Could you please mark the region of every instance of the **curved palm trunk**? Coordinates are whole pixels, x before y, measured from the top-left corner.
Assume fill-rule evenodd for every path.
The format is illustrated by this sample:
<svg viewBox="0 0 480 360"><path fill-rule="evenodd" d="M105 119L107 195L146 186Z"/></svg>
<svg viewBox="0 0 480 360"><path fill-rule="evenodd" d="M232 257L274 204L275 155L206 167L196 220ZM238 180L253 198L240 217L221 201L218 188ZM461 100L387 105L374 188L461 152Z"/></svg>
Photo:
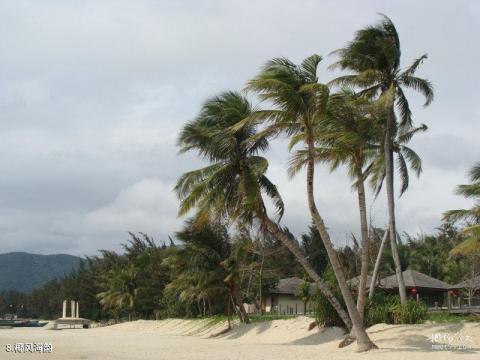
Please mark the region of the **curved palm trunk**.
<svg viewBox="0 0 480 360"><path fill-rule="evenodd" d="M367 351L376 347L369 337L365 330L362 319L357 309L352 295L347 285L342 265L334 248L323 220L318 211L314 198L314 190L313 186L314 174L314 166L315 150L313 138L311 134L307 134L307 142L309 157L307 164L307 187L308 203L311 215L324 243L331 264L337 280L349 314L352 322L353 327L352 331L356 336L359 351Z"/></svg>
<svg viewBox="0 0 480 360"><path fill-rule="evenodd" d="M389 233L388 228L384 233L379 249L375 263L369 290L369 299L372 299L377 281L379 269L381 261L382 256L386 242L389 237Z"/></svg>
<svg viewBox="0 0 480 360"><path fill-rule="evenodd" d="M310 264L296 244L282 231L280 229L277 224L267 217L265 215L262 220L269 232L279 240L281 241L283 245L287 247L297 260L303 267L308 274L314 281L317 287L332 305L335 309L349 331L352 327L352 323L347 313L331 291L328 286L320 277Z"/></svg>
<svg viewBox="0 0 480 360"><path fill-rule="evenodd" d="M396 238L395 210L394 187L393 158L392 135L394 116L393 107L391 107L388 113L384 147L385 157L386 184L388 216L388 221L390 236L390 240L392 255L394 261L397 280L399 288L399 292L401 303L404 304L407 299L405 285L401 268L400 258L397 247Z"/></svg>
<svg viewBox="0 0 480 360"><path fill-rule="evenodd" d="M363 322L366 299L366 292L368 272L369 241L368 232L368 226L366 204L366 199L364 183L364 178L361 166L356 166L357 186L357 191L358 197L360 218L362 250L361 253L361 268L360 279L358 287L357 305L357 309Z"/></svg>

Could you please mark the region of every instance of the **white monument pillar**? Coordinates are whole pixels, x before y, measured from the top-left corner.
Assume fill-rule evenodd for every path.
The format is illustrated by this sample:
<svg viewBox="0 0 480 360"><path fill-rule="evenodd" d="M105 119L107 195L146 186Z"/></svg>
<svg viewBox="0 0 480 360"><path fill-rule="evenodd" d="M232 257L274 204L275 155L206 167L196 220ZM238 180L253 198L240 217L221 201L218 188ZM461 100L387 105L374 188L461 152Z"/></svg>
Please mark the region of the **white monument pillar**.
<svg viewBox="0 0 480 360"><path fill-rule="evenodd" d="M76 305L76 318L79 318L79 303L77 300Z"/></svg>
<svg viewBox="0 0 480 360"><path fill-rule="evenodd" d="M62 318L66 318L67 314L66 316L67 312L67 302L65 299L63 302L62 314Z"/></svg>
<svg viewBox="0 0 480 360"><path fill-rule="evenodd" d="M71 300L71 318L74 318L75 316L75 301L73 300Z"/></svg>

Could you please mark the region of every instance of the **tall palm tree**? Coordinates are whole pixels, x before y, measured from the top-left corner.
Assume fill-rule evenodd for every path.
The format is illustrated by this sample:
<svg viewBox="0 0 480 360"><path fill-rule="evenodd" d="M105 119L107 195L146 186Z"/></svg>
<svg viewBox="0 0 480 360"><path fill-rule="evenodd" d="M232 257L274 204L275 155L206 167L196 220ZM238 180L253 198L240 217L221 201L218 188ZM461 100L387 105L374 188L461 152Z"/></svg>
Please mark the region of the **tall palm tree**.
<svg viewBox="0 0 480 360"><path fill-rule="evenodd" d="M257 136L255 124L241 123L243 119L248 119L254 112L247 99L235 92L226 92L207 101L196 119L184 126L179 137L179 144L182 152L194 150L211 163L203 168L185 173L178 180L175 189L181 201L179 214L183 215L192 209L196 209L198 219L204 219L211 216L249 223L258 220L263 229L278 239L289 249L315 282L319 289L333 305L348 328L352 328L352 323L348 315L325 283L310 265L300 249L277 223L283 214L284 205L276 186L265 176L268 166L268 161L257 154L268 148L268 140L263 136ZM276 213L276 220L272 220L267 213L263 195L267 195L273 202Z"/></svg>
<svg viewBox="0 0 480 360"><path fill-rule="evenodd" d="M466 221L468 225L464 230L464 232L468 237L467 239L458 245L451 251L451 255L467 255L480 253L480 162L477 162L469 172L469 177L471 181L471 184L458 185L455 191L457 195L460 195L466 198L472 199L476 202L473 207L469 209L459 209L447 211L444 215L444 220L452 222L456 222L462 220Z"/></svg>
<svg viewBox="0 0 480 360"><path fill-rule="evenodd" d="M413 137L417 133L427 131L427 126L423 124L419 125L401 133L396 132L395 138L393 142L393 152L398 164L397 171L401 182L400 197L408 189L410 176L409 171L409 167L418 178L422 171L422 162L420 157L414 150L406 145ZM374 152L373 159L367 167L366 176L370 176L370 182L371 186L375 191L375 196L379 195L386 177L385 155L381 145L375 145L378 151ZM372 274L369 293L369 298L372 298L374 293L380 268L380 264L386 242L390 237L390 233L387 228L383 236L377 256ZM395 270L398 263L394 258ZM396 237L399 239L398 232ZM400 254L397 258L400 259Z"/></svg>
<svg viewBox="0 0 480 360"><path fill-rule="evenodd" d="M366 302L366 293L368 270L369 240L366 201L365 182L367 174L365 170L369 160L376 149L375 145L377 138L378 121L374 105L364 98L359 98L351 91L344 89L340 93L331 95L327 107L327 113L320 127L316 129L315 139L317 144L316 151L316 161L331 163L330 170L333 171L343 164L347 165L350 177L355 180L354 186L358 196L361 236L361 269L357 300L357 308L362 319ZM290 169L291 175L308 161L307 150L299 150L292 159Z"/></svg>
<svg viewBox="0 0 480 360"><path fill-rule="evenodd" d="M364 351L375 347L366 333L360 314L357 309L351 292L346 282L345 275L340 261L331 241L325 223L317 208L314 197L314 175L315 161L317 156L315 142L316 134L326 113L329 96L329 90L327 86L318 82L317 69L322 57L313 54L298 65L285 58L278 58L268 61L258 75L248 82L247 89L254 91L259 95L262 100L272 103L276 109L257 112L248 120L254 122L262 121L268 126L258 136L274 136L285 133L291 136L291 145L301 142L306 146L303 150L306 155L307 179L307 196L309 209L314 223L322 238L331 264L336 276L341 292L346 304L357 338L359 349Z"/></svg>
<svg viewBox="0 0 480 360"><path fill-rule="evenodd" d="M427 58L426 54L415 60L411 66L404 70L400 69L400 60L401 54L399 37L393 22L386 16L382 14L383 20L376 25L367 27L357 31L354 40L348 43L346 47L333 52L340 56L340 60L333 64L333 68L346 69L354 73L334 79L330 84L354 86L360 88L365 96L376 98L386 111L386 120L383 126L384 138L385 168L389 232L390 240L397 278L399 285L399 291L402 304L407 300L404 281L402 275L396 241L396 230L395 217L393 140L397 127L402 131L409 131L412 126L412 114L406 97L403 88L410 88L418 91L426 98L425 107L433 101L433 89L430 81L414 76L421 63ZM396 118L395 107L399 117L399 122Z"/></svg>

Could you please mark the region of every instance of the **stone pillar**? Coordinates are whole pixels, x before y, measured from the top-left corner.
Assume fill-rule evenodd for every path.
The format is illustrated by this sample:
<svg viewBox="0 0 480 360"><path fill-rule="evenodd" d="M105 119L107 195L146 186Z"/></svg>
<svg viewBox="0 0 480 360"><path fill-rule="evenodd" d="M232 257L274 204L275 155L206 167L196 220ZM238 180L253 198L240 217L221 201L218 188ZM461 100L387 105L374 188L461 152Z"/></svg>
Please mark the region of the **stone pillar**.
<svg viewBox="0 0 480 360"><path fill-rule="evenodd" d="M67 314L66 316L67 312L67 302L65 299L63 302L62 314L62 318L66 318Z"/></svg>
<svg viewBox="0 0 480 360"><path fill-rule="evenodd" d="M75 301L73 300L71 300L71 318L74 318L75 316Z"/></svg>
<svg viewBox="0 0 480 360"><path fill-rule="evenodd" d="M76 318L79 318L79 303L77 300L76 305Z"/></svg>

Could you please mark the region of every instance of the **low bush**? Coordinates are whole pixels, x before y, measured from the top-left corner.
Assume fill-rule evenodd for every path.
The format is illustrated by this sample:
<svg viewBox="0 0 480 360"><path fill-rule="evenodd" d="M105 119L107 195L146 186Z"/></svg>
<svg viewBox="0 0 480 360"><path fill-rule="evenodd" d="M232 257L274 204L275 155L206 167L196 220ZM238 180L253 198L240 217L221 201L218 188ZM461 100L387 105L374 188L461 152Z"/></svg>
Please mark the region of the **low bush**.
<svg viewBox="0 0 480 360"><path fill-rule="evenodd" d="M392 311L394 318L395 323L402 324L417 324L422 322L427 319L427 306L423 302L412 299L408 299L405 304L396 304L392 307Z"/></svg>
<svg viewBox="0 0 480 360"><path fill-rule="evenodd" d="M380 323L385 323L390 324L394 323L393 307L400 303L399 297L395 295L386 294L382 292L376 292L373 297L374 298L368 300L365 309L364 320L365 318L365 325L368 327Z"/></svg>

